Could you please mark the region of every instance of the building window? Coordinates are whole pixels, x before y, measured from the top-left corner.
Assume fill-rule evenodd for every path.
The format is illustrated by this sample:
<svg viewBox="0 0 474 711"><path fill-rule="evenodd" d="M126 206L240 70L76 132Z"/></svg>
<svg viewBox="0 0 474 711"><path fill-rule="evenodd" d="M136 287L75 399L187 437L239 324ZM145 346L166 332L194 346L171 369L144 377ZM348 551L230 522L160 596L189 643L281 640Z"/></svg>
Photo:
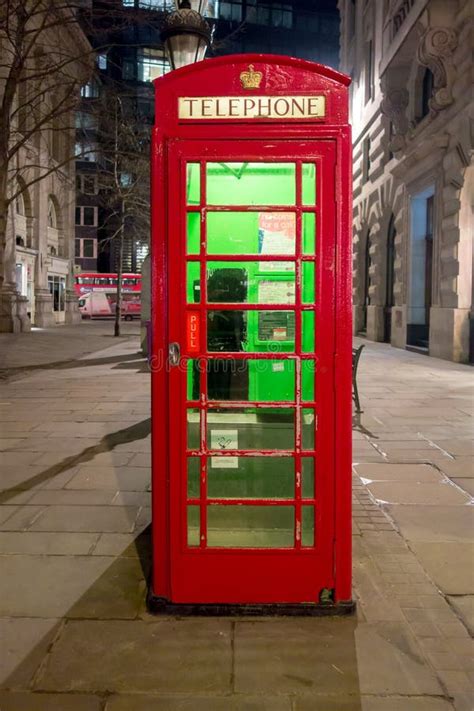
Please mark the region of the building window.
<svg viewBox="0 0 474 711"><path fill-rule="evenodd" d="M57 214L55 206L52 199L50 197L48 200L48 206L47 223L48 227L52 228L57 229L58 225Z"/></svg>
<svg viewBox="0 0 474 711"><path fill-rule="evenodd" d="M173 0L138 0L138 6L141 8L146 9L166 11L175 10L175 5Z"/></svg>
<svg viewBox="0 0 474 711"><path fill-rule="evenodd" d="M97 226L97 207L83 206L78 206L75 210L75 224L78 226Z"/></svg>
<svg viewBox="0 0 474 711"><path fill-rule="evenodd" d="M138 80L148 82L152 81L157 78L162 76L170 70L170 67L164 51L159 49L144 48L139 51L137 58Z"/></svg>
<svg viewBox="0 0 474 711"><path fill-rule="evenodd" d="M98 98L100 93L99 86L97 82L92 80L86 84L81 87L80 94L82 98Z"/></svg>
<svg viewBox="0 0 474 711"><path fill-rule="evenodd" d="M97 256L97 242L95 239L87 238L75 238L75 258L90 258L95 259Z"/></svg>
<svg viewBox="0 0 474 711"><path fill-rule="evenodd" d="M228 0L222 0L219 4L219 15L220 19L233 22L242 22L242 6L241 2L232 2ZM252 21L251 17L252 17L253 8L247 8L247 20Z"/></svg>
<svg viewBox="0 0 474 711"><path fill-rule="evenodd" d="M105 53L101 53L97 55L97 60L96 58L98 68L101 70L106 70L107 68L107 54Z"/></svg>
<svg viewBox="0 0 474 711"><path fill-rule="evenodd" d="M49 290L53 297L53 311L56 312L65 311L65 277L48 275L48 284Z"/></svg>
<svg viewBox="0 0 474 711"><path fill-rule="evenodd" d="M25 207L23 195L20 193L16 198L15 202L16 208L16 214L23 216L25 216Z"/></svg>
<svg viewBox="0 0 474 711"><path fill-rule="evenodd" d="M89 162L97 162L98 156L97 148L97 144L89 141L77 141L75 145L75 153L76 159Z"/></svg>
<svg viewBox="0 0 474 711"><path fill-rule="evenodd" d="M140 8L144 9L164 11L173 11L176 7L174 0L122 0L122 5L126 7L135 7L136 5Z"/></svg>
<svg viewBox="0 0 474 711"><path fill-rule="evenodd" d="M284 3L257 3L256 0L247 0L247 6L246 21L260 25L265 25L273 27L282 27L291 29L293 25L293 10L292 5ZM224 4L222 2L221 8Z"/></svg>
<svg viewBox="0 0 474 711"><path fill-rule="evenodd" d="M94 195L98 193L98 180L96 175L84 174L76 174L76 190L81 193L90 195Z"/></svg>
<svg viewBox="0 0 474 711"><path fill-rule="evenodd" d="M219 16L219 6L220 4L219 0L208 0L208 2L207 7L205 12L205 16L209 18L218 18Z"/></svg>
<svg viewBox="0 0 474 711"><path fill-rule="evenodd" d="M365 50L365 103L367 103L374 97L374 49L372 40L366 41Z"/></svg>
<svg viewBox="0 0 474 711"><path fill-rule="evenodd" d="M85 111L77 111L75 115L75 128L82 130L93 129L97 129L98 125L97 117L89 112Z"/></svg>
<svg viewBox="0 0 474 711"><path fill-rule="evenodd" d="M371 143L370 136L363 140L362 149L362 179L364 183L369 179L370 173L371 162L370 157Z"/></svg>

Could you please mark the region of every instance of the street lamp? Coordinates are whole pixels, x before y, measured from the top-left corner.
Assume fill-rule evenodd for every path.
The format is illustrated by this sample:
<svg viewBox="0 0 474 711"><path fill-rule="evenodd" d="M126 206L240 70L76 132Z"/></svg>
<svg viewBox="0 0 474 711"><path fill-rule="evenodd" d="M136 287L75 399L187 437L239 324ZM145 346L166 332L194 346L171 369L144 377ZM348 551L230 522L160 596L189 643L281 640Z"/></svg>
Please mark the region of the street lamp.
<svg viewBox="0 0 474 711"><path fill-rule="evenodd" d="M200 13L205 11L207 4L207 0L180 0L178 9L172 12L165 17L161 32L161 36L173 70L202 60L211 42L211 28Z"/></svg>

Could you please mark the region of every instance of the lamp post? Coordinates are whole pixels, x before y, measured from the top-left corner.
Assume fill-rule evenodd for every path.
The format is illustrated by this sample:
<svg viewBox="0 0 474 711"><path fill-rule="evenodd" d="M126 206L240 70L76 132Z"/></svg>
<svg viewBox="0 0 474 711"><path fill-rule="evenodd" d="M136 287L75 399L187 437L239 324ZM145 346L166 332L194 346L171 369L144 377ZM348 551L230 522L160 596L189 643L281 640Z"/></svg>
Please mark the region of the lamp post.
<svg viewBox="0 0 474 711"><path fill-rule="evenodd" d="M170 61L173 70L202 60L211 42L212 29L201 14L206 10L207 0L180 0L178 8L165 17L161 32L161 37Z"/></svg>

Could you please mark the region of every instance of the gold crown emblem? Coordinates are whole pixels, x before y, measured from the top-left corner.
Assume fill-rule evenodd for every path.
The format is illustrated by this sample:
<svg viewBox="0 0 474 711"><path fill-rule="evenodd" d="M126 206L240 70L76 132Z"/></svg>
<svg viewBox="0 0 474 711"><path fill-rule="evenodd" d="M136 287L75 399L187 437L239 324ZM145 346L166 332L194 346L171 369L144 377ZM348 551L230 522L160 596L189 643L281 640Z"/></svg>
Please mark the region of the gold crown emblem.
<svg viewBox="0 0 474 711"><path fill-rule="evenodd" d="M254 65L249 65L248 71L243 71L240 75L240 79L243 89L258 89L262 80L263 76L262 72L258 71L254 71Z"/></svg>

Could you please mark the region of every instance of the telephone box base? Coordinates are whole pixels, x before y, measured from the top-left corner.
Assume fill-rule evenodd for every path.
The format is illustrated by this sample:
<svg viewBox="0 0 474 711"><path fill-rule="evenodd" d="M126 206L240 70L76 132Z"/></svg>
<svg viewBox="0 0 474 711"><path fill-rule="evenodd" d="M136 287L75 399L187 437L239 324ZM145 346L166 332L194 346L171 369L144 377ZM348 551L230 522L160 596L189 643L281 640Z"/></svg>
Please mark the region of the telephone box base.
<svg viewBox="0 0 474 711"><path fill-rule="evenodd" d="M290 617L307 616L315 617L322 616L333 616L352 615L356 609L356 604L353 600L336 603L308 603L294 604L290 603L252 604L224 604L174 603L162 597L156 596L149 590L147 597L147 606L150 613L154 614L188 616L203 616L207 617L220 616L236 617L249 616L286 616Z"/></svg>

